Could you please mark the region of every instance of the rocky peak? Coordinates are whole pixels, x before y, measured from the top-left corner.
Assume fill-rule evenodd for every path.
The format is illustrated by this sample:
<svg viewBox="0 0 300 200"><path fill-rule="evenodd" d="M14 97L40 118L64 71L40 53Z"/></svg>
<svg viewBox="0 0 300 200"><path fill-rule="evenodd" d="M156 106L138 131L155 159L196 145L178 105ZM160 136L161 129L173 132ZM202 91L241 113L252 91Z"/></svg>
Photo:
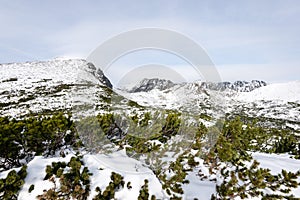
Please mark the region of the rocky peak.
<svg viewBox="0 0 300 200"><path fill-rule="evenodd" d="M149 79L145 78L147 79L143 79L139 84L132 88L129 92L133 92L131 93L138 92L147 92L154 89L163 90L173 87L176 84L172 82L173 81L163 79L155 78Z"/></svg>
<svg viewBox="0 0 300 200"><path fill-rule="evenodd" d="M109 79L104 75L103 71L99 68L97 69L94 65L93 63L87 63L88 69L89 72L96 77L99 81L99 82L108 87L111 89L113 88L113 87Z"/></svg>
<svg viewBox="0 0 300 200"><path fill-rule="evenodd" d="M199 82L187 83L183 83L183 85L187 85L189 89L193 90L197 89L196 90L200 92L204 89L223 91L226 90L231 90L239 92L249 92L261 87L265 86L268 84L266 82L258 80L253 80L249 82L245 81L225 82L211 83L213 82ZM132 89L128 91L132 93L139 92L147 92L151 90L156 89L163 90L168 89L176 85L176 84L169 80L154 78L152 79L143 79L139 84L132 88Z"/></svg>
<svg viewBox="0 0 300 200"><path fill-rule="evenodd" d="M253 90L267 85L267 83L263 81L257 80L252 80L251 82L243 81L236 81L232 83L230 82L224 82L214 83L204 82L203 81L202 86L207 89L223 91L228 89L233 90L239 92L248 92L253 91Z"/></svg>

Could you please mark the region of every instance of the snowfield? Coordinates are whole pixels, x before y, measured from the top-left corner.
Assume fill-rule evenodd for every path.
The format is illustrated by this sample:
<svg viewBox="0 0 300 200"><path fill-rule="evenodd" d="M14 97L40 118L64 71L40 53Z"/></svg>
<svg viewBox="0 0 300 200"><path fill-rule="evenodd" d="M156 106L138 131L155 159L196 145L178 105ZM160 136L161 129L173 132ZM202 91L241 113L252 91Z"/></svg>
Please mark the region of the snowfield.
<svg viewBox="0 0 300 200"><path fill-rule="evenodd" d="M167 199L167 195L163 192L161 184L151 170L144 166L138 161L127 156L122 150L109 155L97 154L92 155L88 154L84 155L84 159L85 165L89 167L90 172L94 174L91 177L91 189L90 200L96 194L95 189L98 185L103 191L110 181L111 172L116 172L124 176L125 183L131 182L132 188L130 190L125 187L116 193L116 198L119 199L128 200L137 199L140 189L143 184L145 179L149 179L149 189L150 197L153 193L159 199ZM22 200L35 199L37 195L42 194L45 189L49 189L53 187L53 183L47 180L43 180L46 174L45 171L46 165L51 165L52 162L64 161L67 162L75 154L70 153L64 158L59 157L47 158L47 159L37 155L32 161L28 163L28 174L25 180L25 184L20 192L19 199ZM216 184L214 181L200 180L198 173L200 168L208 174L208 168L203 165L203 160L199 159L200 165L196 167L193 171L188 174L187 178L191 183L183 185L184 193L183 199L187 200L196 198L201 199L210 199L211 195L215 193ZM281 172L282 168L292 172L299 170L300 160L291 159L289 155L282 155L259 153L253 153L253 157L258 160L263 168L269 168L273 174L277 174ZM300 197L300 188L291 190L296 197ZM28 190L31 184L35 184L35 188L30 194Z"/></svg>
<svg viewBox="0 0 300 200"><path fill-rule="evenodd" d="M264 100L268 101L272 100L276 100L288 102L300 102L300 81L293 81L295 82L281 83L276 83L268 85L264 87L258 88L257 89L247 93L241 93L237 95L237 100L251 102L259 100Z"/></svg>
<svg viewBox="0 0 300 200"><path fill-rule="evenodd" d="M98 185L103 191L108 185L111 180L110 178L111 172L117 172L123 176L126 183L131 181L132 189L128 190L125 186L121 191L116 193L116 199L137 199L141 187L144 183L144 179L149 179L149 188L153 189L149 192L162 199L163 195L161 185L156 177L151 170L145 167L138 161L128 157L122 151L107 155L100 154L90 155L88 154L84 156L85 165L89 167L90 172L94 174L91 177L91 190L90 199L92 199L96 194L95 190ZM28 165L28 174L25 180L25 183L19 195L20 200L36 199L36 196L42 194L44 190L48 190L54 186L52 182L43 179L46 175L45 169L47 165L51 165L52 162L65 161L67 163L74 154L70 152L65 158L58 157L48 158L47 159L37 155ZM30 194L28 190L31 184L35 185L34 189Z"/></svg>

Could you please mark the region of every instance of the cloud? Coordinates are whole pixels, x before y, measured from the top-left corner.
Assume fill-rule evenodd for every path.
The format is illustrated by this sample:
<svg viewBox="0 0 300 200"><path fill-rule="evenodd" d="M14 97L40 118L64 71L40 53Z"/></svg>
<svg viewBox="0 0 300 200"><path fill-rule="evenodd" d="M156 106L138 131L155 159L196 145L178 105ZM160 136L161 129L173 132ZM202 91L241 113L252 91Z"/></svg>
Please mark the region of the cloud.
<svg viewBox="0 0 300 200"><path fill-rule="evenodd" d="M278 63L299 63L300 29L300 3L293 1L238 1L225 2L215 1L193 1L187 2L178 0L161 3L161 1L115 1L111 2L105 1L58 1L58 0L42 2L35 0L29 2L2 0L0 8L0 22L1 28L0 37L1 55L0 62L8 62L32 60L33 58L42 59L50 59L57 56L73 56L85 58L94 49L103 42L116 34L133 29L147 27L156 27L170 29L186 35L201 45L207 52L217 66L227 66L232 73L247 71L244 65L252 66L253 71L247 73L260 78L261 72L259 66L263 66L270 71L276 66L276 71L281 71L284 76L297 79L291 70L284 71L286 65ZM274 73L274 80L279 80L279 76ZM226 77L235 78L225 71ZM268 73L263 76L273 79Z"/></svg>

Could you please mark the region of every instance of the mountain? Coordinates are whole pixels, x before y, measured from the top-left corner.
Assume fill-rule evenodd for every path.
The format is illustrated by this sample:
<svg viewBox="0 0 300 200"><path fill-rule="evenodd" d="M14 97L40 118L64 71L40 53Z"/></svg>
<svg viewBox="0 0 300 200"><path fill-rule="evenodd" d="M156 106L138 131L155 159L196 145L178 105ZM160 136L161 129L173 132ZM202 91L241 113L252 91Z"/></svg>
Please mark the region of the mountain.
<svg viewBox="0 0 300 200"><path fill-rule="evenodd" d="M251 82L243 81L236 81L232 83L230 82L218 82L220 83L204 82L198 81L195 83L200 83L200 87L204 89L223 91L227 90L231 90L239 92L249 92L261 87L263 87L267 85L267 83L263 81L257 80L252 80ZM159 79L157 78L147 79L148 78L144 79L139 83L131 89L128 91L132 93L139 92L147 92L154 89L163 90L165 90L175 86L176 85L180 85L191 84L189 83L184 83L176 84L169 80Z"/></svg>
<svg viewBox="0 0 300 200"><path fill-rule="evenodd" d="M151 79L144 79L137 85L132 88L129 92L133 92L131 93L138 92L147 92L154 89L163 90L167 89L175 85L172 81L168 80L161 79L155 78Z"/></svg>
<svg viewBox="0 0 300 200"><path fill-rule="evenodd" d="M274 126L278 128L281 127L287 129L291 129L298 132L300 129L300 81L292 81L294 82L280 83L276 83L270 84L264 87L259 88L250 92L244 93L237 93L232 96L227 104L230 108L231 112L235 115L244 115L248 117L261 119L259 123L262 123L266 126Z"/></svg>
<svg viewBox="0 0 300 200"><path fill-rule="evenodd" d="M97 90L98 95L105 96L109 95L107 91L112 89L112 85L109 80L100 69L97 69L93 64L81 59L73 59L66 60L56 59L51 61L19 63L3 64L0 65L0 115L23 116L29 114L44 112L51 110L71 110L73 105L79 102L83 104L89 101L94 101L96 97L94 91Z"/></svg>
<svg viewBox="0 0 300 200"><path fill-rule="evenodd" d="M197 81L189 83L172 83L171 81L154 79L144 79L130 91L122 90L115 90L121 95L129 99L134 101L143 106L149 106L164 109L176 109L188 115L196 115L200 113L211 116L216 115L220 117L229 116L243 116L247 118L260 118L260 124L266 126L273 126L278 128L283 126L295 130L300 130L300 112L299 107L300 95L300 86L299 81L286 83L277 83L268 85L263 81L254 80L249 82L245 81L237 81L233 83L226 82L216 83Z"/></svg>
<svg viewBox="0 0 300 200"><path fill-rule="evenodd" d="M86 63L87 67L87 68L83 69L87 71L88 71L97 78L98 81L102 84L106 86L111 89L113 88L113 87L109 79L104 75L103 71L99 68L98 69L93 65L95 64L90 63Z"/></svg>
<svg viewBox="0 0 300 200"><path fill-rule="evenodd" d="M198 81L187 83L174 83L170 80L156 79L145 79L128 91L113 88L111 83L101 70L96 68L93 64L81 59L55 59L50 61L0 64L0 115L18 117L50 113L54 111L72 112L74 118L110 112L129 115L141 115L146 112L154 113L162 109L181 111L188 117L193 118L201 113L214 118L229 116L243 116L247 118L260 118L260 123L266 126L285 127L294 130L300 130L299 90L300 86L299 81L287 83L267 84L263 81L254 80L249 82L244 81L213 83Z"/></svg>
<svg viewBox="0 0 300 200"><path fill-rule="evenodd" d="M215 90L223 91L226 90L233 90L239 92L249 92L261 87L263 87L267 85L267 83L263 81L257 80L252 80L251 82L243 81L236 81L232 83L230 82L211 83L207 83L205 82L203 83L203 87L208 89Z"/></svg>
<svg viewBox="0 0 300 200"><path fill-rule="evenodd" d="M237 97L238 100L248 101L267 100L265 101L277 100L282 101L299 102L300 100L300 81L293 81L295 82L281 83L276 83L268 85L269 86L259 88L247 94L242 94Z"/></svg>
<svg viewBox="0 0 300 200"><path fill-rule="evenodd" d="M91 79L91 81L95 81L95 82L106 86L112 89L112 85L108 79L99 68L98 71L93 64L86 61L82 59L71 59L67 60L57 59L47 61L43 61L19 63L0 64L0 68L1 72L0 79L2 83L7 82L14 82L16 86L21 85L27 87L33 83L45 81L49 81L49 85L61 82L72 84L76 84L78 80L78 74L83 73Z"/></svg>
<svg viewBox="0 0 300 200"><path fill-rule="evenodd" d="M270 84L258 80L214 83L199 81L188 83L174 83L168 80L158 79L145 79L130 90L114 89L109 79L100 69L83 59L55 59L50 61L0 64L0 199L44 199L52 199L56 197L80 199L156 199L206 199L238 199L242 194L247 199L271 198L274 194L288 198L292 195L299 199L300 191L295 185L299 184L300 146L300 81Z"/></svg>
<svg viewBox="0 0 300 200"><path fill-rule="evenodd" d="M116 90L119 94L140 104L140 105L147 106L158 107L166 109L177 109L184 112L193 113L210 112L212 107L214 108L216 112L223 112L227 108L217 109L217 108L224 105L230 97L240 93L242 94L253 91L258 88L265 87L267 84L263 81L254 80L250 82L242 81L237 81L233 83L227 82L223 82L217 83L198 81L186 83L174 83L169 80L155 78L153 79L144 79L130 90Z"/></svg>

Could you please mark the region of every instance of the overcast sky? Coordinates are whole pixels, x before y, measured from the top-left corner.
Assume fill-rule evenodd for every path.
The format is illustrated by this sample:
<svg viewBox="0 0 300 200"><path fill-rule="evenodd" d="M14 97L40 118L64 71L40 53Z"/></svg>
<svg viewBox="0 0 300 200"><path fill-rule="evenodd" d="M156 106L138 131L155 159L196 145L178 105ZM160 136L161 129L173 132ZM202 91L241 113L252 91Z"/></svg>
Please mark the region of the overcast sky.
<svg viewBox="0 0 300 200"><path fill-rule="evenodd" d="M113 36L125 31L146 27L157 27L177 31L191 38L204 48L215 64L223 80L233 81L239 79L249 80L254 79L261 79L272 82L300 80L300 1L279 0L220 1L213 0L201 1L178 1L174 0L164 1L133 0L113 1L80 1L72 0L68 1L58 0L45 1L35 0L0 0L0 63L29 61L36 60L47 60L57 57L72 57L85 58L100 44ZM176 59L167 60L163 53L158 56L153 52L146 60L142 60L146 57L137 55L131 59L124 59L123 63L134 65L146 64L149 62L170 65L183 65L179 62L175 63Z"/></svg>

